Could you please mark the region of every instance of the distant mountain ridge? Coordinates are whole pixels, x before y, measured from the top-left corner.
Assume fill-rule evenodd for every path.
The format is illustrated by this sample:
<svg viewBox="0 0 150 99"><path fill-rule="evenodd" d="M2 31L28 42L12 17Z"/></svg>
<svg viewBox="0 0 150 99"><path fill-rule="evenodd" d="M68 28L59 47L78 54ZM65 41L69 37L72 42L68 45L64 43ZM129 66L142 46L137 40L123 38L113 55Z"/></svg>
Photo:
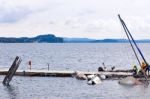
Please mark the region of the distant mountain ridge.
<svg viewBox="0 0 150 99"><path fill-rule="evenodd" d="M63 42L66 43L128 43L130 42L126 39L104 39L98 40L94 39L82 38L64 38ZM134 40L138 43L150 43L150 39L144 39L142 40Z"/></svg>
<svg viewBox="0 0 150 99"><path fill-rule="evenodd" d="M126 39L103 39L99 40L95 39L83 38L70 38L56 37L55 35L51 34L47 34L45 35L39 35L35 37L30 38L28 37L22 37L18 38L12 37L7 38L5 37L0 37L0 43L126 43L130 42ZM150 43L150 39L144 39L142 40L136 40L137 43Z"/></svg>
<svg viewBox="0 0 150 99"><path fill-rule="evenodd" d="M0 37L0 43L63 43L63 38L59 37L54 36L56 35L50 34L46 34L48 35L41 35L34 37L30 38L26 37L16 38L11 37L9 38L4 37Z"/></svg>

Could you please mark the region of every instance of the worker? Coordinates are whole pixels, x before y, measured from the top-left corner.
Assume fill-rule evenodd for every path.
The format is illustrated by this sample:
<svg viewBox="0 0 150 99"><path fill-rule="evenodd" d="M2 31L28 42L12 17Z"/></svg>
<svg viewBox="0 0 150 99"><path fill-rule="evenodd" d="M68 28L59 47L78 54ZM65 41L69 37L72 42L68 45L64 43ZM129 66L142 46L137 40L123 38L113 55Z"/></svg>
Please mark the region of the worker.
<svg viewBox="0 0 150 99"><path fill-rule="evenodd" d="M144 74L143 73L143 72L141 68L138 70L138 73L139 76Z"/></svg>
<svg viewBox="0 0 150 99"><path fill-rule="evenodd" d="M134 76L138 74L138 69L136 65L134 65L133 68L133 74Z"/></svg>
<svg viewBox="0 0 150 99"><path fill-rule="evenodd" d="M148 65L144 62L142 62L141 65L141 71L145 74L146 74L147 66Z"/></svg>
<svg viewBox="0 0 150 99"><path fill-rule="evenodd" d="M147 68L146 69L147 75L149 75L150 67L150 66L147 62Z"/></svg>
<svg viewBox="0 0 150 99"><path fill-rule="evenodd" d="M108 71L108 70L105 65L103 68L104 71Z"/></svg>
<svg viewBox="0 0 150 99"><path fill-rule="evenodd" d="M115 68L115 66L111 67L111 68L112 72Z"/></svg>

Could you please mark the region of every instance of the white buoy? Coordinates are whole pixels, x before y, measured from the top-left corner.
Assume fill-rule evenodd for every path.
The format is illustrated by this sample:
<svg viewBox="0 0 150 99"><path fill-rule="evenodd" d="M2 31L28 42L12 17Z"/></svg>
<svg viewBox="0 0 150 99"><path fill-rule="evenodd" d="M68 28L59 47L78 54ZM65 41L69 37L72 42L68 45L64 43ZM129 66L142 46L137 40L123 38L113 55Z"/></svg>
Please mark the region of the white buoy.
<svg viewBox="0 0 150 99"><path fill-rule="evenodd" d="M105 80L106 78L106 76L104 75L100 75L101 80Z"/></svg>

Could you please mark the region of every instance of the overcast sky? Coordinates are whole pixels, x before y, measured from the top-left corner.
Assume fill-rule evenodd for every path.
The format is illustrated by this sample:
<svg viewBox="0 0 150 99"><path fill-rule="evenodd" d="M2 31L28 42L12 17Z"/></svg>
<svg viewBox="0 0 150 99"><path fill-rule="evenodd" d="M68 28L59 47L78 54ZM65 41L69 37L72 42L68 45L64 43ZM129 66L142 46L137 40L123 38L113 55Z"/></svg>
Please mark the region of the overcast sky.
<svg viewBox="0 0 150 99"><path fill-rule="evenodd" d="M150 0L0 0L0 36L11 37L20 37L25 36L30 37L42 34L55 34L56 36L71 37L83 37L100 39L107 38L126 38L125 34L118 19L117 14L120 13L122 17L128 26L131 32L136 39L150 39Z"/></svg>

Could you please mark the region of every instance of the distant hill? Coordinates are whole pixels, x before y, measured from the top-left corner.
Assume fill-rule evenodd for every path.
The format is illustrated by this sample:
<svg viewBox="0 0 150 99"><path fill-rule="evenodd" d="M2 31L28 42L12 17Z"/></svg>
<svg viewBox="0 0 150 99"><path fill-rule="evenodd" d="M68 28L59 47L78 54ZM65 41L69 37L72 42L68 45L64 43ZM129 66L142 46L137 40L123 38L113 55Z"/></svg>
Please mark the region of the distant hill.
<svg viewBox="0 0 150 99"><path fill-rule="evenodd" d="M0 37L0 43L63 43L63 38L59 37L55 37L57 36L50 34L46 34L48 35L41 35L31 38L24 37L18 38L11 38L13 37L10 38Z"/></svg>
<svg viewBox="0 0 150 99"><path fill-rule="evenodd" d="M56 37L55 35L51 34L47 34L45 35L41 35L34 37L31 38L25 37L16 38L12 37L8 38L4 37L0 37L0 43L126 43L130 42L126 39L103 39L99 40L95 39L83 38L70 38ZM143 40L136 40L137 43L150 43L150 39L145 39Z"/></svg>
<svg viewBox="0 0 150 99"><path fill-rule="evenodd" d="M64 38L64 43L128 43L130 42L126 39L103 39L99 40L84 38ZM150 39L145 39L143 40L134 40L138 43L150 43Z"/></svg>

